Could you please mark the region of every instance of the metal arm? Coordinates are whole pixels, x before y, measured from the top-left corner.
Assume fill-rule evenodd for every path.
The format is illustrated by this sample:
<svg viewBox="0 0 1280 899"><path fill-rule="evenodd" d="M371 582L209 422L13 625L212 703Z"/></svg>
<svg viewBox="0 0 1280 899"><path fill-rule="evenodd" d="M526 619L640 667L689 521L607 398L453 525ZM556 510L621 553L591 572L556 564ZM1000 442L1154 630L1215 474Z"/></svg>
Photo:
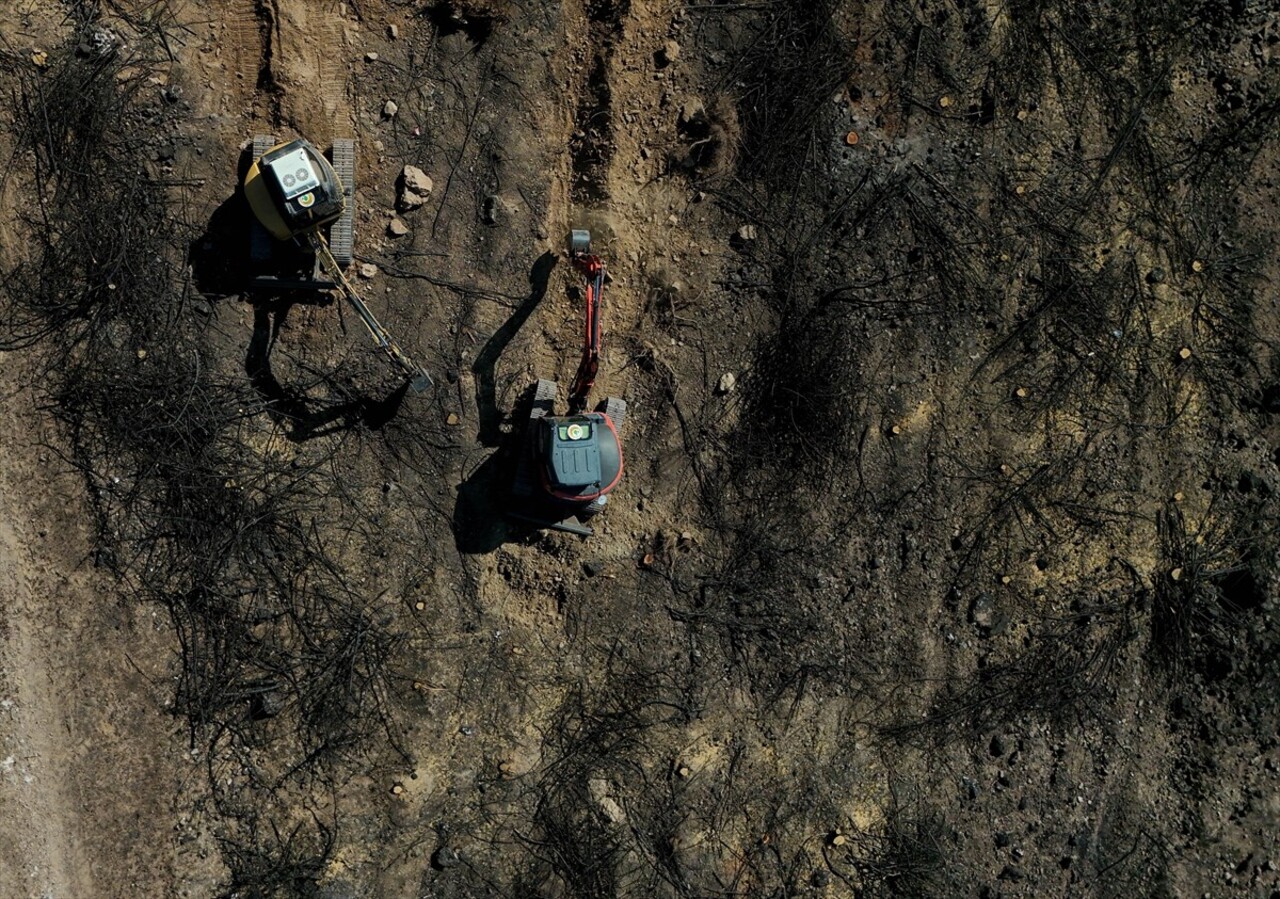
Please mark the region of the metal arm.
<svg viewBox="0 0 1280 899"><path fill-rule="evenodd" d="M586 320L584 346L580 363L569 394L569 414L578 414L584 410L598 370L601 342L601 330L600 315L605 275L605 264L598 255L590 253L589 234L584 248L578 235L586 232L574 232L574 239L571 249L572 261L585 277L587 282L585 289Z"/></svg>
<svg viewBox="0 0 1280 899"><path fill-rule="evenodd" d="M310 231L307 236L323 268L355 310L358 316L377 344L397 366L401 368L409 378L412 391L419 392L432 386L432 381L426 370L414 363L375 318L346 278L333 256L323 235L317 231Z"/></svg>

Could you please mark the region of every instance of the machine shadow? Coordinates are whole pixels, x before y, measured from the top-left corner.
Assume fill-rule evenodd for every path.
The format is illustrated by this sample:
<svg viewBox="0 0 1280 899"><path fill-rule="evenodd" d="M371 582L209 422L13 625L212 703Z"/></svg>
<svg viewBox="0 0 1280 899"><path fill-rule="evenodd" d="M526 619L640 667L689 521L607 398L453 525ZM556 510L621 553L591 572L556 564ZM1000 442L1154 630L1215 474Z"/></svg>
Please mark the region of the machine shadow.
<svg viewBox="0 0 1280 899"><path fill-rule="evenodd" d="M549 250L536 260L529 273L530 294L509 319L498 328L478 353L472 368L476 381L476 396L480 426L478 439L483 447L497 447L458 487L453 517L453 528L457 551L467 554L482 554L492 552L506 542L515 542L527 538L537 531L537 527L510 521L506 514L507 496L519 446L524 436L523 429L518 428L504 440L500 425L504 416L496 401L496 365L510 343L545 296L551 274L558 260ZM517 405L517 412L532 401L532 385Z"/></svg>
<svg viewBox="0 0 1280 899"><path fill-rule="evenodd" d="M215 209L204 232L189 243L187 261L191 268L193 284L208 301L245 293L249 285L248 267L249 235L252 222L252 213L244 194L243 182L251 164L251 150L246 146L237 160L236 191Z"/></svg>
<svg viewBox="0 0 1280 899"><path fill-rule="evenodd" d="M248 234L251 221L251 213L241 189L237 188L236 192L215 209L203 234L191 241L188 247L187 261L191 268L193 284L208 301L245 293L249 282L247 270Z"/></svg>
<svg viewBox="0 0 1280 899"><path fill-rule="evenodd" d="M397 413L410 387L407 380L385 398L378 400L356 397L337 402L317 402L285 387L274 374L270 360L271 350L282 326L295 302L288 299L254 302L254 325L245 360L245 369L252 386L263 400L267 413L286 429L286 437L293 442L303 442L359 426L377 430L386 425Z"/></svg>
<svg viewBox="0 0 1280 899"><path fill-rule="evenodd" d="M497 447L502 441L500 426L503 416L496 403L496 365L506 348L543 299L547 291L550 275L557 263L557 256L548 250L534 262L529 275L530 293L509 319L496 330L477 355L471 368L476 380L476 398L480 425L478 439L484 447Z"/></svg>

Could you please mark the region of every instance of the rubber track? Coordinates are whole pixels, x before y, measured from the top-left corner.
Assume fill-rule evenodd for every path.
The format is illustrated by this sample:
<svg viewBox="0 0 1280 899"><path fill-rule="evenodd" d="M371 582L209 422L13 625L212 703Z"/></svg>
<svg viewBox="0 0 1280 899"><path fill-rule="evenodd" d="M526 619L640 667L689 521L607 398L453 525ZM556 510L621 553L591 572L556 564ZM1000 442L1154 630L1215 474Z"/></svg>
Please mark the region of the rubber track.
<svg viewBox="0 0 1280 899"><path fill-rule="evenodd" d="M627 404L622 398L610 397L597 406L597 411L602 412L609 417L619 435L620 441L627 410ZM588 517L598 513L604 509L607 503L607 497L601 497L591 503L584 509L583 516Z"/></svg>
<svg viewBox="0 0 1280 899"><path fill-rule="evenodd" d="M252 264L259 265L269 262L273 255L273 238L267 230L254 216L250 216L249 241L249 256ZM276 144L275 136L267 134L254 135L252 149L252 162L256 162L269 150Z"/></svg>
<svg viewBox="0 0 1280 899"><path fill-rule="evenodd" d="M339 138L334 140L332 151L332 162L336 173L343 187L345 208L343 214L330 228L329 247L337 263L344 267L350 265L354 258L355 182L355 140L348 138Z"/></svg>
<svg viewBox="0 0 1280 899"><path fill-rule="evenodd" d="M515 478L513 484L513 494L519 498L528 498L535 494L534 450L534 442L536 438L535 421L551 413L558 393L558 382L546 379L539 379L536 383L529 416L524 433L520 439Z"/></svg>

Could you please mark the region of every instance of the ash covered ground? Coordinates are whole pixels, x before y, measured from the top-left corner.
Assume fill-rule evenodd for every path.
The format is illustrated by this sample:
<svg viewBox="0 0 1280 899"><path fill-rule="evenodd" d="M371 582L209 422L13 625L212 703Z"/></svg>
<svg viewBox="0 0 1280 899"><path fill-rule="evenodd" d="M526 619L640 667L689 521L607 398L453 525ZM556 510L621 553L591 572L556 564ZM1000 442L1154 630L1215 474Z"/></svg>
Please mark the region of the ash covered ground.
<svg viewBox="0 0 1280 899"><path fill-rule="evenodd" d="M17 0L1 10L0 338L6 434L0 487L0 893L7 896L323 897L1280 896L1277 608L1280 370L1276 267L1280 20L1259 2L718 2L469 0ZM238 186L254 134L358 141L355 281L367 303L437 385L411 396L342 301L318 293L251 291L246 281L249 214ZM529 387L540 377L571 381L582 340L580 279L564 254L568 230L587 226L609 267L598 395L625 398L627 473L589 539L517 526L504 513ZM431 178L422 203L402 202L405 165Z"/></svg>

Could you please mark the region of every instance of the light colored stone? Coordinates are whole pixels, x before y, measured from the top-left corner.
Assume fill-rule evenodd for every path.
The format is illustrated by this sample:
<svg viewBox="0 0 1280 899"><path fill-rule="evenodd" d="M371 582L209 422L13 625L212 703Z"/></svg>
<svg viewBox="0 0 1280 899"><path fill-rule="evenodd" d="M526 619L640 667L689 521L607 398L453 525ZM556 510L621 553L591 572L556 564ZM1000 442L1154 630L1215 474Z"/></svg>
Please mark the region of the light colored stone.
<svg viewBox="0 0 1280 899"><path fill-rule="evenodd" d="M704 102L697 98L691 98L684 101L680 108L679 117L680 124L687 125L706 114Z"/></svg>
<svg viewBox="0 0 1280 899"><path fill-rule="evenodd" d="M379 271L376 265L369 263L362 263L359 268L359 276L365 279L371 279L377 276Z"/></svg>
<svg viewBox="0 0 1280 899"><path fill-rule="evenodd" d="M722 375L718 381L716 390L720 394L727 394L733 391L736 387L736 378L733 373L729 372Z"/></svg>
<svg viewBox="0 0 1280 899"><path fill-rule="evenodd" d="M388 233L393 237L400 237L404 236L409 232L409 228L403 220L398 217L393 217L388 225Z"/></svg>
<svg viewBox="0 0 1280 899"><path fill-rule="evenodd" d="M387 100L383 108L383 115L387 118L392 118L396 116L398 112L398 105L392 100Z"/></svg>
<svg viewBox="0 0 1280 899"><path fill-rule="evenodd" d="M403 188L399 201L401 208L406 209L412 209L423 205L433 190L433 184L432 179L418 167L406 164L402 173Z"/></svg>
<svg viewBox="0 0 1280 899"><path fill-rule="evenodd" d="M433 191L433 181L425 172L416 166L406 165L402 173L406 189L425 196Z"/></svg>

